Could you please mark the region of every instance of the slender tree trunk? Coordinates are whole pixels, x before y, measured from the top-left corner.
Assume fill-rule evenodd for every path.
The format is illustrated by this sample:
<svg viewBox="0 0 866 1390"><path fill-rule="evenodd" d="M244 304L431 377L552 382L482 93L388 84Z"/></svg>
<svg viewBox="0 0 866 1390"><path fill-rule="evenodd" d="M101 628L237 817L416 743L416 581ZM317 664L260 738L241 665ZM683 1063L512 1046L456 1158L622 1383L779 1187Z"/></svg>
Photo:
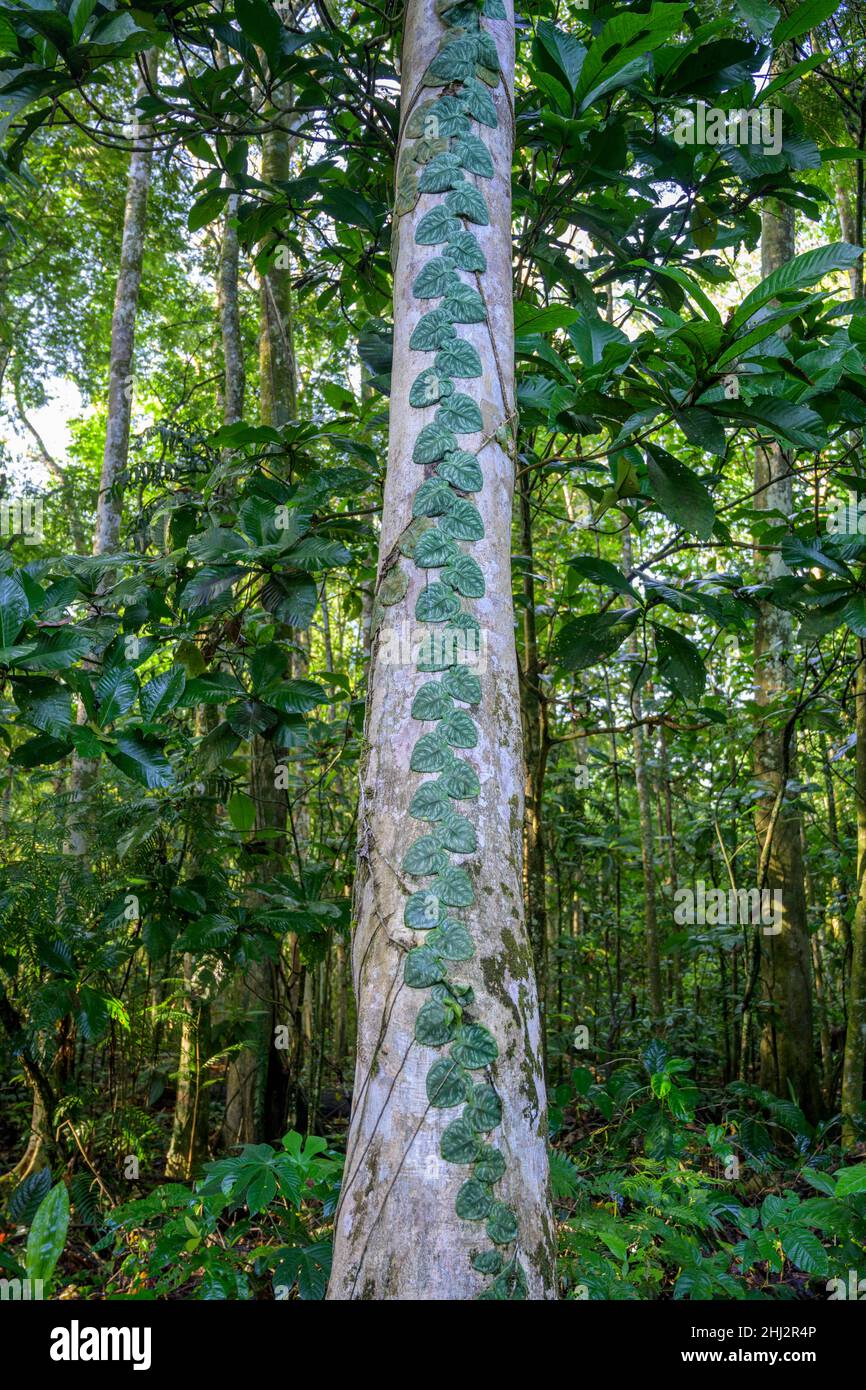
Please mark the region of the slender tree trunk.
<svg viewBox="0 0 866 1390"><path fill-rule="evenodd" d="M260 411L262 421L278 427L295 418L297 411L297 375L294 348L291 273L285 246L280 246L272 266L260 275L261 325L259 344ZM266 182L286 182L290 173L291 136L287 130L274 129L264 136L262 159L262 179Z"/></svg>
<svg viewBox="0 0 866 1390"><path fill-rule="evenodd" d="M755 949L759 950L764 1014L760 1045L760 1085L787 1099L791 1088L808 1119L816 1120L821 1108L814 1057L812 986L799 815L786 798L785 785L793 777L793 736L787 741L778 726L779 712L769 712L755 739L754 760L755 775L765 792L755 807L758 862L766 865L764 880L757 885L781 893L781 928L755 937ZM793 643L791 615L770 603L759 605L754 641L756 696L759 707L771 706L783 699L791 678L789 656ZM756 506L790 516L793 509L792 482L789 462L783 450L776 444L758 450L755 463ZM767 202L762 213L762 273L765 277L788 262L795 255L794 210ZM774 555L768 566L768 578L786 572L780 559Z"/></svg>
<svg viewBox="0 0 866 1390"><path fill-rule="evenodd" d="M866 643L860 638L857 645L858 661L855 690L856 763L855 790L857 825L857 892L853 928L850 934L850 974L847 1005L846 1036L842 1072L843 1145L850 1148L858 1139L858 1127L853 1120L863 1100L864 1062L866 1058ZM862 237L864 214L864 176L861 168L857 174L855 229ZM855 267L856 277L851 289L855 297L862 297L864 290L864 265L862 256ZM833 782L827 766L828 782Z"/></svg>
<svg viewBox="0 0 866 1390"><path fill-rule="evenodd" d="M481 20L485 69L494 40L502 75L484 99L471 64L457 70L456 90L487 114L494 103L497 126L471 121L492 157L492 178L469 175L450 207L469 209L474 189L485 198L491 222L469 224L487 258L483 274L444 273L434 288L454 306L467 288L483 295L483 321L464 324L458 309L455 334L433 334L453 346L443 356L459 380L442 424L462 436L458 447L477 452L481 479L452 446L431 451L475 499L484 532L453 486L437 493L431 466L412 462L425 448L435 410L410 406L409 391L439 345L409 347L409 337L433 303L413 291L417 276L436 256L414 237L421 216L444 205L443 193L415 195L418 170L412 159L429 113L417 103L440 92L420 84L448 33L431 0L409 0L404 21L394 300L395 339L389 446L360 804L353 971L358 1008L358 1049L352 1112L329 1298L438 1300L553 1296L555 1287L546 1146L546 1108L537 997L521 887L523 772L510 568L510 528L514 467L509 428L514 408L510 191L514 33L510 0L505 21ZM430 585L436 552L415 550L421 531L459 566L471 553L485 581L483 597L465 599L461 611L481 624L480 691L445 649L449 634L434 626L439 603L456 626L447 577L476 595L480 588L448 569L439 589ZM424 638L419 671L391 637L415 622ZM412 524L432 490L438 523ZM478 351L483 376L473 378L467 343ZM435 826L444 844L465 847L436 855ZM463 399L470 394L481 410L481 426ZM424 769L442 776L423 782Z"/></svg>
<svg viewBox="0 0 866 1390"><path fill-rule="evenodd" d="M678 886L673 817L673 808L668 749L668 734L663 726L658 733L659 774L661 785L661 794L659 800L659 819L667 860L670 902L673 903ZM672 953L670 970L672 991L675 1005L679 1010L684 1008L682 976L682 964L680 954L677 950Z"/></svg>
<svg viewBox="0 0 866 1390"><path fill-rule="evenodd" d="M857 874L857 896L852 937L852 954L848 995L847 1020L842 1079L843 1144L849 1148L858 1141L860 1127L854 1122L863 1100L864 1064L866 1060L866 644L858 639L858 664L856 678L855 707L857 743L856 750Z"/></svg>
<svg viewBox="0 0 866 1390"><path fill-rule="evenodd" d="M642 704L639 688L636 682L631 693L631 711L634 726L632 736L642 861L644 904L644 926L647 1000L653 1029L659 1030L663 1024L664 1006L658 938L655 858L651 786L647 763ZM625 527L622 534L623 566L626 573L630 573L632 565L631 537L629 528ZM629 640L629 649L635 655L639 654L638 639L634 634Z"/></svg>
<svg viewBox="0 0 866 1390"><path fill-rule="evenodd" d="M118 548L122 511L122 483L128 455L132 394L132 368L136 319L143 260L148 197L150 188L153 148L150 126L135 116L132 128L133 149L130 156L119 269L112 317L106 435L92 546L93 556L105 555ZM93 835L87 816L87 793L100 764L73 754L69 786L75 808L69 816L67 851L84 859ZM150 72L155 77L159 54L153 49L144 56ZM77 723L85 723L87 716L81 699L77 703ZM147 85L140 79L136 88L136 98L147 94Z"/></svg>
<svg viewBox="0 0 866 1390"><path fill-rule="evenodd" d="M223 423L227 425L240 421L243 417L246 376L239 308L239 244L237 228L235 224L238 206L238 196L234 193L228 197L224 218L218 269L218 304L224 360Z"/></svg>
<svg viewBox="0 0 866 1390"><path fill-rule="evenodd" d="M127 462L133 390L132 371L136 320L142 271L148 198L151 180L153 149L151 128L136 115L133 122L133 149L130 156L119 274L117 280L111 332L107 426L93 543L93 555L101 555L117 549L122 509L121 486ZM144 58L153 77L156 72L158 51L153 49ZM136 91L136 98L147 94L146 84L140 79Z"/></svg>
<svg viewBox="0 0 866 1390"><path fill-rule="evenodd" d="M821 1052L821 1082L824 1105L828 1110L832 1107L833 1063L827 994L825 986L824 967L820 927L810 934L810 949L815 989L815 1001ZM809 906L815 902L814 881L809 868L808 850L804 827L801 819L801 854L804 866L804 880L808 918Z"/></svg>
<svg viewBox="0 0 866 1390"><path fill-rule="evenodd" d="M210 1004L205 994L198 989L193 958L188 952L183 958L183 1017L172 1133L166 1159L166 1177L189 1180L196 1176L207 1154L209 1126L209 1089L204 1082L204 1069L210 1053Z"/></svg>
<svg viewBox="0 0 866 1390"><path fill-rule="evenodd" d="M210 1055L211 1041L211 1020L210 981L197 978L195 961L191 953L186 952L182 959L181 1009L182 1015L175 1102L171 1134L166 1159L166 1177L190 1180L196 1175L207 1154L210 1116L210 1088L204 1084L204 1071ZM216 725L216 708L212 704L197 707L195 715L195 732L201 739Z"/></svg>
<svg viewBox="0 0 866 1390"><path fill-rule="evenodd" d="M543 795L549 746L546 701L540 682L540 664L537 640L530 483L527 474L523 473L518 478L519 513L523 572L523 665L519 675L525 764L524 873L527 925L534 956L544 1017L547 983L548 935L546 851L543 818ZM546 1063L546 1031L544 1053Z"/></svg>

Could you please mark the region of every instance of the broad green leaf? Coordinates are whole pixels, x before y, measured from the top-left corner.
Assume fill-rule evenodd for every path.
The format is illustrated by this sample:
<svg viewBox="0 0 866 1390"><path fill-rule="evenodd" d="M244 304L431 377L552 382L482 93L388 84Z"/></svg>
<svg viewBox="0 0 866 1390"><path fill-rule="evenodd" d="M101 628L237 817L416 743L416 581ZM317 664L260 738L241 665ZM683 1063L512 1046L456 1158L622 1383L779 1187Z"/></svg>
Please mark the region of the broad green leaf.
<svg viewBox="0 0 866 1390"><path fill-rule="evenodd" d="M660 624L655 624L655 635L659 674L684 700L696 703L700 700L706 681L706 671L700 652L694 644L675 630Z"/></svg>
<svg viewBox="0 0 866 1390"><path fill-rule="evenodd" d="M410 950L406 955L404 967L404 982L409 988L425 989L442 980L445 974L442 960L435 950L428 947L420 947Z"/></svg>
<svg viewBox="0 0 866 1390"><path fill-rule="evenodd" d="M174 780L174 772L163 750L162 744L155 740L145 737L139 730L117 735L114 747L107 750L108 756L114 765L130 779L151 790L171 785Z"/></svg>
<svg viewBox="0 0 866 1390"><path fill-rule="evenodd" d="M647 472L652 495L670 521L704 540L711 535L715 522L715 514L711 496L702 482L685 464L657 446L647 444Z"/></svg>
<svg viewBox="0 0 866 1390"><path fill-rule="evenodd" d="M446 918L435 932L433 943L437 952L448 961L459 962L472 959L475 953L475 947L468 929L463 923L451 918Z"/></svg>
<svg viewBox="0 0 866 1390"><path fill-rule="evenodd" d="M571 620L563 625L554 639L553 650L555 657L564 670L571 671L584 670L612 656L632 632L638 620L638 612L631 610L619 610L607 613L600 617L594 614Z"/></svg>
<svg viewBox="0 0 866 1390"><path fill-rule="evenodd" d="M478 1139L468 1122L461 1116L445 1127L440 1144L440 1154L445 1161L458 1164L472 1163L478 1154L480 1146Z"/></svg>
<svg viewBox="0 0 866 1390"><path fill-rule="evenodd" d="M748 321L756 311L781 294L797 291L815 283L831 272L843 271L855 264L863 249L840 242L802 253L794 257L759 283L745 298L732 317L729 327L733 331Z"/></svg>
<svg viewBox="0 0 866 1390"><path fill-rule="evenodd" d="M493 1204L492 1194L489 1187L476 1178L470 1178L461 1187L457 1195L455 1203L455 1209L458 1216L461 1220L476 1221L486 1220L490 1212Z"/></svg>
<svg viewBox="0 0 866 1390"><path fill-rule="evenodd" d="M436 877L431 884L431 891L435 893L443 904L456 907L471 906L474 901L474 892L468 873L464 869L452 866L444 868Z"/></svg>
<svg viewBox="0 0 866 1390"><path fill-rule="evenodd" d="M409 848L404 856L402 864L403 871L414 876L423 876L437 873L448 866L448 857L432 835L425 835L418 838Z"/></svg>
<svg viewBox="0 0 866 1390"><path fill-rule="evenodd" d="M483 476L476 455L466 450L453 450L437 465L436 474L454 486L465 492L477 492L483 488Z"/></svg>
<svg viewBox="0 0 866 1390"><path fill-rule="evenodd" d="M518 1225L516 1216L512 1208L503 1203L498 1202L493 1205L487 1221L487 1233L495 1245L508 1245L517 1239Z"/></svg>
<svg viewBox="0 0 866 1390"><path fill-rule="evenodd" d="M27 1278L33 1281L41 1281L47 1290L50 1286L55 1269L66 1242L70 1214L69 1197L65 1183L61 1181L51 1188L40 1204L32 1223L26 1244L25 1265Z"/></svg>
<svg viewBox="0 0 866 1390"><path fill-rule="evenodd" d="M466 1099L469 1087L467 1075L451 1058L447 1057L435 1061L427 1073L426 1082L427 1097L430 1105L436 1108L451 1108L460 1104Z"/></svg>
<svg viewBox="0 0 866 1390"><path fill-rule="evenodd" d="M419 1044L429 1047L441 1047L453 1039L456 1029L453 1011L445 1005L434 1000L430 1000L421 1007L415 1021L415 1039Z"/></svg>
<svg viewBox="0 0 866 1390"><path fill-rule="evenodd" d="M461 1029L451 1052L452 1057L468 1070L480 1070L493 1064L499 1055L498 1043L492 1034L483 1024L471 1024Z"/></svg>
<svg viewBox="0 0 866 1390"><path fill-rule="evenodd" d="M459 552L443 569L442 580L453 587L458 593L468 598L482 598L485 593L485 580L480 567L473 557Z"/></svg>

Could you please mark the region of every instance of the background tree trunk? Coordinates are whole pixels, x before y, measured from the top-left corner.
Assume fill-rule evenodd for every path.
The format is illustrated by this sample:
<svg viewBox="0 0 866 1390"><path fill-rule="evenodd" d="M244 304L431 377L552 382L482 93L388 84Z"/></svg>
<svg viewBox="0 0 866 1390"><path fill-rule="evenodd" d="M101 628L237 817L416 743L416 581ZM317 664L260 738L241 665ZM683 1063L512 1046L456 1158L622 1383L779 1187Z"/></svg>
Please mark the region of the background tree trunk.
<svg viewBox="0 0 866 1390"><path fill-rule="evenodd" d="M811 969L799 813L785 797L785 785L793 776L793 735L788 740L771 719L759 727L754 746L754 773L766 792L754 808L759 863L766 858L766 877L757 887L781 891L781 931L759 935L755 945L760 950L764 1019L760 1044L760 1085L786 1099L792 1087L807 1118L816 1120L821 1108L814 1053ZM762 603L756 620L754 644L756 699L759 706L774 705L790 686L790 654L793 642L791 615L770 603ZM756 507L790 516L793 510L792 479L788 460L781 447L775 444L757 450L755 468ZM763 278L787 263L795 255L794 210L768 201L763 208L761 251ZM774 554L767 567L768 578L787 572L780 558Z"/></svg>
<svg viewBox="0 0 866 1390"><path fill-rule="evenodd" d="M852 936L852 949L842 1081L841 1107L843 1118L843 1144L849 1148L857 1142L859 1128L853 1119L859 1112L863 1097L864 1065L866 1061L866 644L861 640L857 643L859 660L855 688L856 725L857 896Z"/></svg>
<svg viewBox="0 0 866 1390"><path fill-rule="evenodd" d="M93 545L94 556L118 549L122 504L118 486L127 462L133 390L132 370L136 320L142 271L148 199L152 173L153 147L150 125L134 117L119 271L112 320L109 375L108 416ZM149 50L144 61L155 78L158 50ZM144 80L140 79L136 89L136 99L148 93Z"/></svg>

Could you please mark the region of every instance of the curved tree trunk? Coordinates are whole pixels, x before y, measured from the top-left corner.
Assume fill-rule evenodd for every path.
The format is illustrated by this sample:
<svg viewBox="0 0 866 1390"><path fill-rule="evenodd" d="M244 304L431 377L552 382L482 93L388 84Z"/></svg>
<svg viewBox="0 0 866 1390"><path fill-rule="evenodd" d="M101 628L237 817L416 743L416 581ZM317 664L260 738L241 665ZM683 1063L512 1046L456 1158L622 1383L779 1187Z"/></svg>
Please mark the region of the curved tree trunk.
<svg viewBox="0 0 866 1390"><path fill-rule="evenodd" d="M452 34L436 16L434 0L409 0L403 37L402 112L395 251L393 390L367 715L367 760L361 774L353 968L358 1010L358 1052L345 1175L336 1229L329 1299L424 1300L553 1296L555 1284L546 1145L546 1109L537 996L521 884L523 773L510 565L510 535L514 467L509 431L514 409L510 191L514 33L510 0L505 21L481 20L483 32L495 41L502 76L488 89L478 81L472 91L495 105L496 127L470 121L492 157L493 177L468 176L459 186L485 195L490 225L469 224L487 257L484 273L456 272L457 279L483 295L485 322L456 321L455 343L471 343L479 354L482 376L458 382L453 391L478 403L484 423L448 416L462 436L457 447L477 453L482 477L466 477L485 532L470 546L461 525L413 525L413 497L434 467L413 462L421 429L435 420L433 407L411 408L409 390L438 348L410 349L409 336L436 301L413 293L415 279L438 251L414 238L421 217L445 202L445 192L416 194L423 135L436 136L424 99L441 97L445 81L421 86L429 65ZM475 559L485 580L484 596L462 601L462 611L480 622L484 661L479 663L480 703L466 698L471 691L430 636L444 631L417 601L437 571L408 557L423 530L435 542L452 537L458 551ZM449 816L472 824L475 849L446 855L449 874L465 870L458 892L403 861L407 850ZM463 739L452 754L436 715L413 704L422 685L433 702L443 679L458 693L438 708L462 712L470 703L478 744ZM443 966L447 984L427 989L418 981L456 927L428 931L446 916L471 936L472 958ZM414 628L425 645L421 672L399 638ZM462 1102L468 1080L475 1105L490 1104L493 1122ZM466 93L465 79L474 73L458 63L450 92ZM420 818L419 787L443 808ZM455 311L460 291L446 273L442 293ZM434 731L432 760L417 753L419 737ZM443 776L425 783L409 760ZM407 952L426 943L428 955L413 957L407 984ZM450 471L459 455L432 450ZM451 1064L453 1089L446 1096L442 1072ZM447 506L456 519L459 494L451 489ZM471 985L475 998L453 992L458 985ZM483 1143L488 1167L473 1161ZM462 1032L453 1005L463 1004Z"/></svg>

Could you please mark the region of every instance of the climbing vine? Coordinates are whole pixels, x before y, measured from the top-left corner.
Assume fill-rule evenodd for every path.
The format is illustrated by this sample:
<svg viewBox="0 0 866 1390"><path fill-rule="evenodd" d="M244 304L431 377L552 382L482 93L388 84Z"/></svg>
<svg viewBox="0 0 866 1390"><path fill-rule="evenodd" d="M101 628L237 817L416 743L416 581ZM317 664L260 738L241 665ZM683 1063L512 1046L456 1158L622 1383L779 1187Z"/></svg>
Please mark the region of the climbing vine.
<svg viewBox="0 0 866 1390"><path fill-rule="evenodd" d="M434 728L419 735L409 763L413 772L437 774L416 787L409 815L432 828L411 843L401 865L407 875L432 881L407 898L404 916L407 927L425 932L424 944L408 951L403 969L406 986L431 992L416 1016L415 1037L420 1045L445 1051L427 1072L426 1091L431 1107L462 1110L443 1130L440 1152L443 1161L472 1167L455 1200L459 1218L484 1224L492 1246L473 1254L473 1268L493 1278L481 1298L520 1298L526 1295L526 1278L517 1254L518 1223L514 1209L496 1198L495 1189L507 1169L504 1155L489 1138L502 1122L502 1106L492 1072L500 1051L494 1035L474 1014L474 991L450 975L451 966L471 959L476 951L469 925L455 910L473 908L474 890L467 870L450 856L471 856L476 850L475 826L454 804L476 800L481 789L475 769L456 752L477 746L478 729L472 712L481 701L481 681L458 656L480 640L480 625L467 605L485 595L485 580L477 560L463 548L484 538L483 520L471 496L481 492L484 481L477 454L460 447L457 436L475 434L484 427L478 403L454 383L482 376L480 355L472 343L459 336L455 326L488 321L480 278L486 270L485 254L470 225L489 225L488 203L478 182L494 177L492 154L472 126L495 128L498 116L490 93L501 81L496 43L481 27L481 18L506 19L501 0L437 0L436 10L447 29L421 85L445 90L408 111L398 172L395 207L398 215L412 210L421 194L444 194L443 201L422 215L415 228L416 244L438 248L416 276L412 296L427 305L411 335L410 348L434 356L410 387L409 402L419 410L438 405L434 420L420 428L412 458L426 473L413 499L412 544L401 548L426 575L414 615L431 630L421 647L417 670L434 678L421 683L412 705L412 718ZM459 270L475 275L478 289L460 278ZM396 602L403 584L381 599Z"/></svg>

